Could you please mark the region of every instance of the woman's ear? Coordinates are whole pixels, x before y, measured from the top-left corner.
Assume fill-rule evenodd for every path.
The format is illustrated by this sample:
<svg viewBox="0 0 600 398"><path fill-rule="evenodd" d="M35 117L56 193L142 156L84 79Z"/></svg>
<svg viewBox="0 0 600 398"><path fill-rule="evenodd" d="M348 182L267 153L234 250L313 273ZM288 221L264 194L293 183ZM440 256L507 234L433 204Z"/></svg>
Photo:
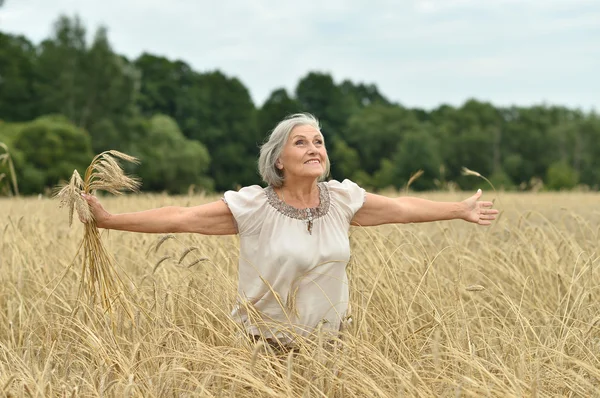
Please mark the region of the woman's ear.
<svg viewBox="0 0 600 398"><path fill-rule="evenodd" d="M283 169L283 165L280 159L279 158L276 162L276 167L281 170Z"/></svg>

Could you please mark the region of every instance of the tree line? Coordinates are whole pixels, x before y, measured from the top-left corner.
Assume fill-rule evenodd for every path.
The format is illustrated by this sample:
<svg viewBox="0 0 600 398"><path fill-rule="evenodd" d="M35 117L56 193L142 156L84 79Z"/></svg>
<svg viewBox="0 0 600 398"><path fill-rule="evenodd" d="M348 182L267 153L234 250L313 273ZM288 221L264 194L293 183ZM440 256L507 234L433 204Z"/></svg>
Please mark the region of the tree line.
<svg viewBox="0 0 600 398"><path fill-rule="evenodd" d="M144 53L136 59L129 59L113 51L104 28L97 29L91 42L86 41L86 28L77 17L60 16L50 37L36 45L25 37L0 32L0 141L8 146L21 192L27 194L42 192L70 175L76 167L81 173L95 154L112 148L141 158L141 166L127 166L143 180L143 190L185 193L191 186L208 191L221 191L260 182L256 165L259 146L278 121L290 113L309 112L320 118L332 165L332 177L339 180L349 178L369 189L404 188L415 171L423 170L422 175L410 187L416 190L459 188L472 190L484 181L461 172L464 166L485 176L499 189L569 189L580 185L597 190L600 179L600 129L600 119L596 113L548 105L499 107L472 98L459 107L443 105L431 110L405 107L386 98L375 85L349 81L335 82L330 74L314 71L301 78L292 93L283 88L275 89L261 106L254 104L249 92L242 82L219 71L197 72L182 60L171 60L156 54ZM8 173L7 166L0 164L0 175Z"/></svg>

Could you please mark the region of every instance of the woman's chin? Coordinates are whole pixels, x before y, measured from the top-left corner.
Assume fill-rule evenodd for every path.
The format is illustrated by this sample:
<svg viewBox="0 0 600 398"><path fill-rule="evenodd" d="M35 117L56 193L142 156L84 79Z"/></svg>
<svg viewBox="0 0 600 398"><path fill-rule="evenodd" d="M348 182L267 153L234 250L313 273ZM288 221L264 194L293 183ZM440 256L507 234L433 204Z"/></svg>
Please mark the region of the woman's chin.
<svg viewBox="0 0 600 398"><path fill-rule="evenodd" d="M314 172L304 173L303 177L308 178L316 179L320 178L320 177L323 173L323 171L319 171L321 172Z"/></svg>
<svg viewBox="0 0 600 398"><path fill-rule="evenodd" d="M324 171L325 170L321 167L313 167L309 168L305 168L303 171L302 169L299 174L293 173L293 174L295 178L312 178L317 179L323 175ZM291 174L288 176L291 177Z"/></svg>

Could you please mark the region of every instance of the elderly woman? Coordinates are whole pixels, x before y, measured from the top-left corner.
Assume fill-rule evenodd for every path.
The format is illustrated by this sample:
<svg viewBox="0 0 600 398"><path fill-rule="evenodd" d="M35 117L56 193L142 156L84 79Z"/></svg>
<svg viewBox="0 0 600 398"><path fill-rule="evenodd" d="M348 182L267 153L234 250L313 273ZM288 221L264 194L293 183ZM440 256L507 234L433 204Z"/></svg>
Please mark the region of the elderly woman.
<svg viewBox="0 0 600 398"><path fill-rule="evenodd" d="M280 122L260 150L259 171L267 187L253 186L226 192L221 200L193 207L166 207L126 214L108 214L94 196L86 196L99 228L150 233L184 232L211 235L239 234L240 240L238 302L233 311L233 318L240 322L253 339L263 338L272 343L287 345L298 336L307 336L316 331L338 331L348 309L349 291L346 267L350 257L348 232L350 225L367 226L396 223L408 223L460 219L481 225L489 225L499 211L492 209L492 202L480 202L481 191L461 202L437 202L411 197L390 198L366 192L352 181L326 181L330 165L324 139L317 120L310 114L295 114Z"/></svg>

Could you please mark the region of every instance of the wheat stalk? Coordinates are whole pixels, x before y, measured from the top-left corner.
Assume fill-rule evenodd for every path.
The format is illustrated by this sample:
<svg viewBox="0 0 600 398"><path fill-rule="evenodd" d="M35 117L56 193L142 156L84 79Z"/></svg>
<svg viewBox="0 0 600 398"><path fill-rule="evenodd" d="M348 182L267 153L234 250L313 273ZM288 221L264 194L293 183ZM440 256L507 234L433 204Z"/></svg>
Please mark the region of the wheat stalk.
<svg viewBox="0 0 600 398"><path fill-rule="evenodd" d="M407 183L405 188L406 192L408 192L410 185L424 174L424 170L420 169L419 170L412 174Z"/></svg>
<svg viewBox="0 0 600 398"><path fill-rule="evenodd" d="M84 178L75 170L69 182L58 188L55 195L60 201L59 207L67 207L69 214L69 224L72 224L74 211L77 211L79 217L85 224L82 244L83 250L82 272L79 289L78 300L86 299L92 304L99 303L105 312L110 313L114 310L114 303L118 302L133 319L128 297L128 289L113 264L113 260L103 245L101 236L87 202L83 199L82 193L94 195L99 189L117 195L121 194L123 190L138 191L140 184L139 180L126 175L116 159L119 159L134 163L139 163L136 158L114 150L110 150L95 156L85 173Z"/></svg>
<svg viewBox="0 0 600 398"><path fill-rule="evenodd" d="M463 166L462 169L462 174L466 176L469 175L475 176L481 178L487 182L492 188L495 193L496 193L496 190L494 186L491 182L491 181L486 178L486 177L475 171L471 170L466 167Z"/></svg>
<svg viewBox="0 0 600 398"><path fill-rule="evenodd" d="M14 167L10 153L6 144L0 142L0 148L4 149L5 153L0 156L0 165L6 165L7 163L10 172L12 185L13 185L13 190L15 195L19 197L19 193L16 175ZM5 176L4 172L1 176Z"/></svg>

